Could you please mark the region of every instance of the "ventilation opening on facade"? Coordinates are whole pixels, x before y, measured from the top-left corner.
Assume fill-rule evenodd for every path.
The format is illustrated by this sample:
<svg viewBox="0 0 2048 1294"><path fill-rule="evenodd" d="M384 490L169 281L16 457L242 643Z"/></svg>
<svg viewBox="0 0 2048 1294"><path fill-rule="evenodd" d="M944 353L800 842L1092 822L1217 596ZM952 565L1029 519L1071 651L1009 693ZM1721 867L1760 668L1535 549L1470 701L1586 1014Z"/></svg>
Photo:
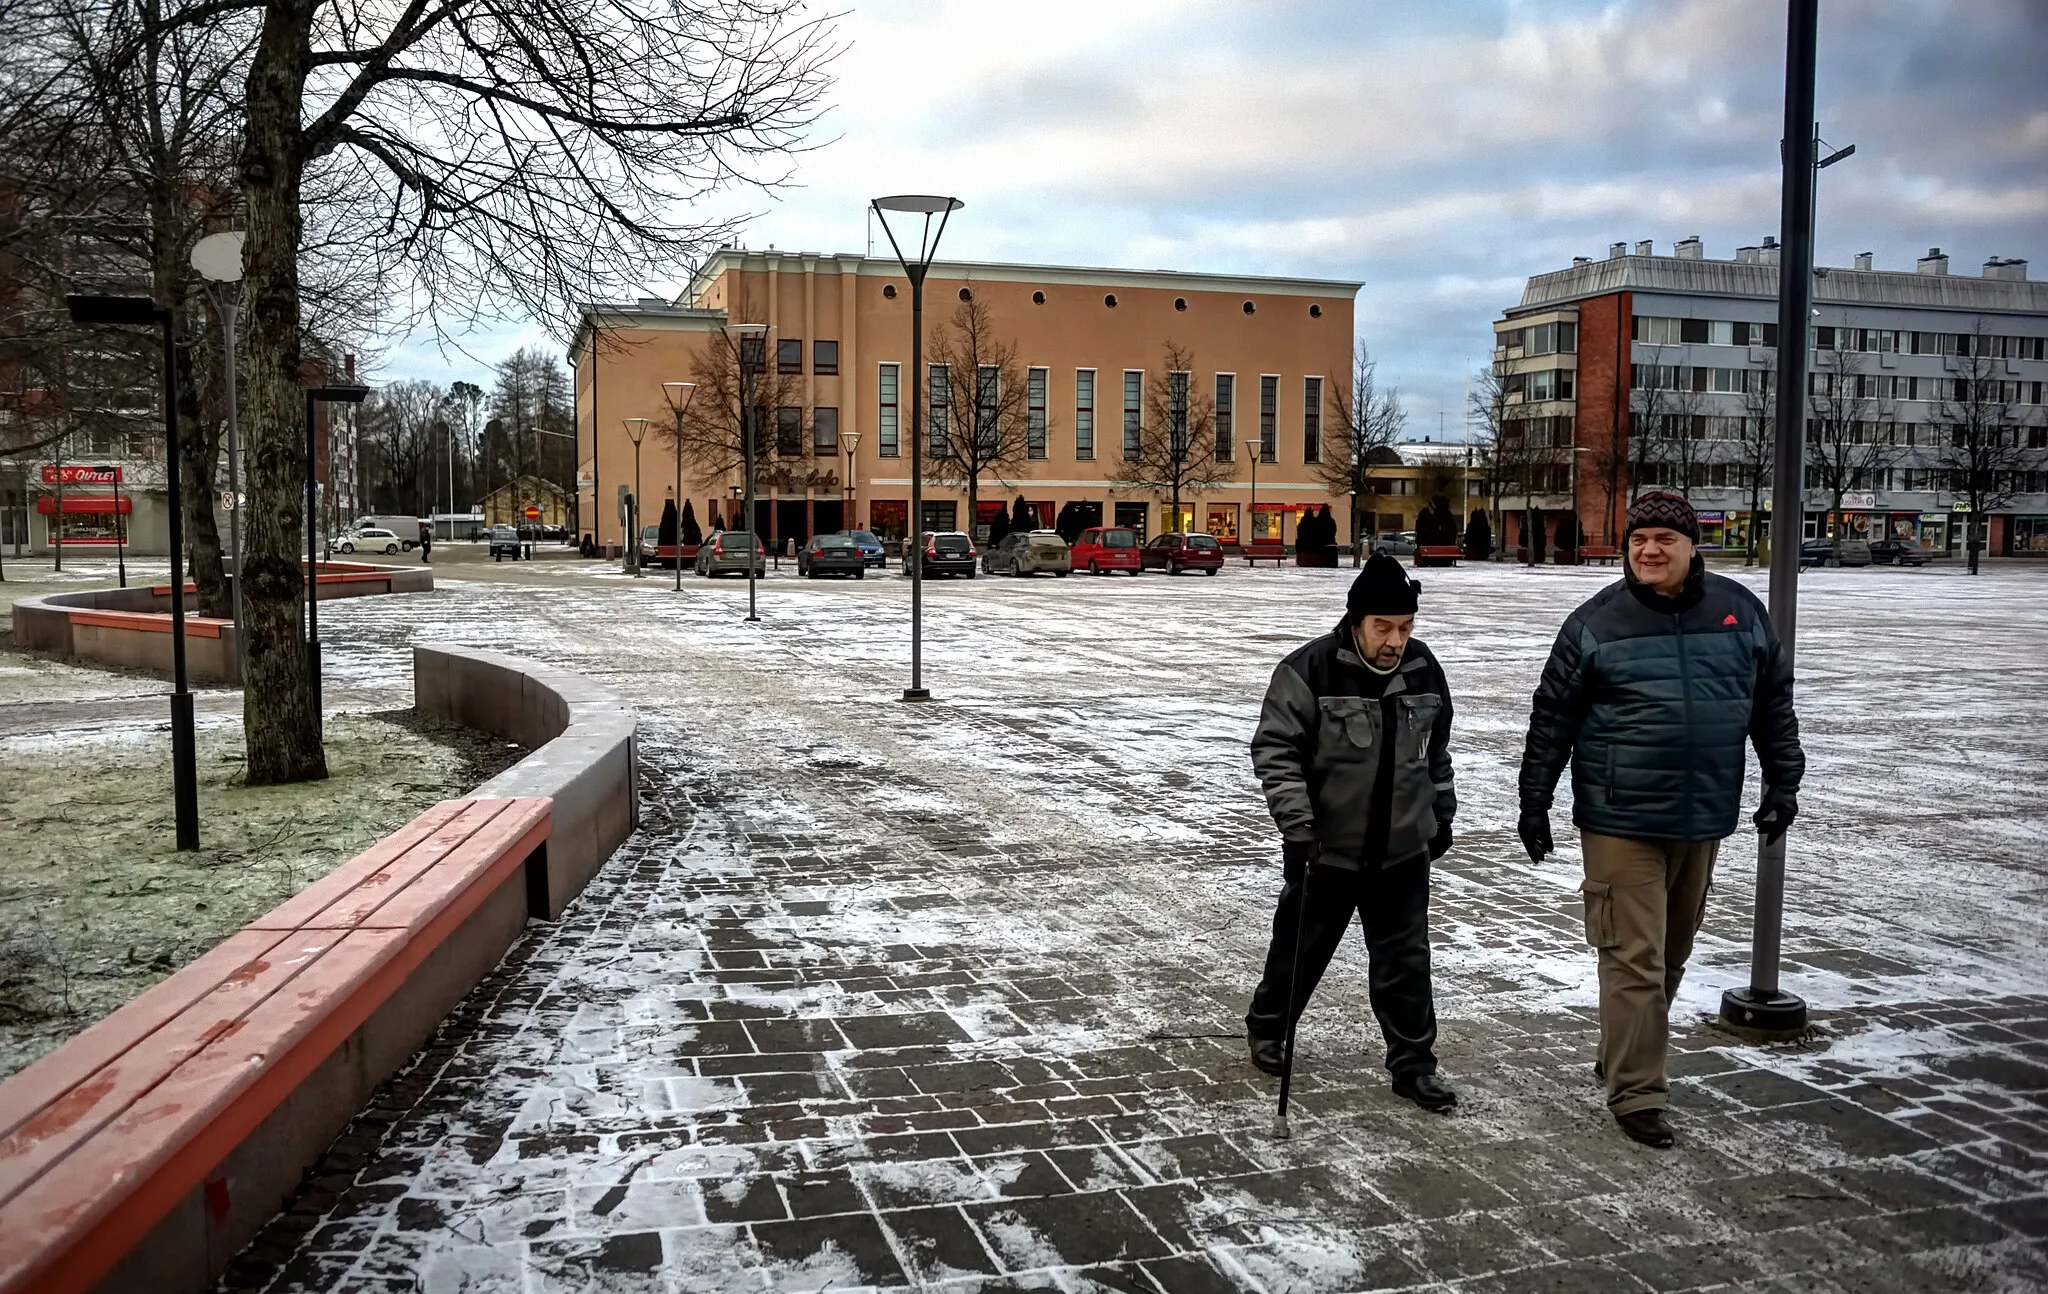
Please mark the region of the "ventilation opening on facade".
<svg viewBox="0 0 2048 1294"><path fill-rule="evenodd" d="M1174 308L1178 311L1185 311L1187 308L1187 303L1185 297L1177 297L1174 301Z"/></svg>
<svg viewBox="0 0 2048 1294"><path fill-rule="evenodd" d="M887 299L895 299L897 295L896 287L892 284L888 284L883 286L883 296Z"/></svg>
<svg viewBox="0 0 2048 1294"><path fill-rule="evenodd" d="M958 292L958 296L961 301L966 302L972 300L972 290L966 287L962 287Z"/></svg>
<svg viewBox="0 0 2048 1294"><path fill-rule="evenodd" d="M1045 304L1046 298L1044 291L1034 291L1032 295L1032 300L1034 304L1041 305Z"/></svg>
<svg viewBox="0 0 2048 1294"><path fill-rule="evenodd" d="M1255 306L1254 302L1250 300L1246 300L1243 304L1243 312L1248 315L1255 313Z"/></svg>
<svg viewBox="0 0 2048 1294"><path fill-rule="evenodd" d="M1104 303L1106 307L1113 308L1117 305L1117 297L1113 294L1105 294Z"/></svg>
<svg viewBox="0 0 2048 1294"><path fill-rule="evenodd" d="M1320 318L1323 313L1322 308L1319 303L1312 303L1309 308L1309 315L1313 318Z"/></svg>

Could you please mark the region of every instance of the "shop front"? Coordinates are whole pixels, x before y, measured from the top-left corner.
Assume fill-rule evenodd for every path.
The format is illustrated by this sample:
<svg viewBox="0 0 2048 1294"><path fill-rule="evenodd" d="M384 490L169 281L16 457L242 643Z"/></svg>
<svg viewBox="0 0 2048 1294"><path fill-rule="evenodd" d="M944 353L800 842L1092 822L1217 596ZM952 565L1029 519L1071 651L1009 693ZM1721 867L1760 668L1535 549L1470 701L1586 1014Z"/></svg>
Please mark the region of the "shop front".
<svg viewBox="0 0 2048 1294"><path fill-rule="evenodd" d="M1921 547L1933 552L1944 553L1949 551L1951 543L1951 514L1935 512L1917 514L1914 536Z"/></svg>
<svg viewBox="0 0 2048 1294"><path fill-rule="evenodd" d="M1752 527L1752 518L1749 512L1704 510L1697 513L1701 534L1698 547L1705 550L1748 551Z"/></svg>
<svg viewBox="0 0 2048 1294"><path fill-rule="evenodd" d="M1237 544L1239 536L1239 504L1210 503L1206 505L1207 517L1205 530L1221 544Z"/></svg>
<svg viewBox="0 0 2048 1294"><path fill-rule="evenodd" d="M2006 530L2009 537L2009 554L2015 556L2039 556L2048 557L2048 515L2022 515L2009 518Z"/></svg>

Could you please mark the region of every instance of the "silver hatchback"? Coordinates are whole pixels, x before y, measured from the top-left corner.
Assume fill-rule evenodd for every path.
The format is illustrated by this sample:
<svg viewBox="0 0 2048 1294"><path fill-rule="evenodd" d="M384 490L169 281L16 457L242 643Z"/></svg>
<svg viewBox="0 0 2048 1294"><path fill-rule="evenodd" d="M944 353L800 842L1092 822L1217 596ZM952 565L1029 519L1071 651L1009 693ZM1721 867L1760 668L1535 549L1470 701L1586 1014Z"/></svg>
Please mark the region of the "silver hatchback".
<svg viewBox="0 0 2048 1294"><path fill-rule="evenodd" d="M727 574L746 575L750 562L757 577L765 577L766 569L765 557L751 532L722 531L706 537L698 549L694 567L696 574L709 578Z"/></svg>

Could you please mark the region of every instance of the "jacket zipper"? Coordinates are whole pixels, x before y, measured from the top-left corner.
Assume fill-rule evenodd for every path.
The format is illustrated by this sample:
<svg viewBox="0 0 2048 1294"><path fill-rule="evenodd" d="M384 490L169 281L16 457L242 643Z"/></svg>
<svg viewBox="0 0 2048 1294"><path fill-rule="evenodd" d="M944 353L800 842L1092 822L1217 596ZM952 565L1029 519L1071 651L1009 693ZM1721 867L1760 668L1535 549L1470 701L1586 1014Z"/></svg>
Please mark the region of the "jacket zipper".
<svg viewBox="0 0 2048 1294"><path fill-rule="evenodd" d="M1673 615L1674 628L1677 638L1678 656L1683 703L1685 741L1690 742L1692 729L1691 698L1689 667L1685 645L1685 636L1681 613ZM1694 808L1693 770L1688 760L1683 775L1682 811L1683 815L1682 830L1689 833L1693 830Z"/></svg>

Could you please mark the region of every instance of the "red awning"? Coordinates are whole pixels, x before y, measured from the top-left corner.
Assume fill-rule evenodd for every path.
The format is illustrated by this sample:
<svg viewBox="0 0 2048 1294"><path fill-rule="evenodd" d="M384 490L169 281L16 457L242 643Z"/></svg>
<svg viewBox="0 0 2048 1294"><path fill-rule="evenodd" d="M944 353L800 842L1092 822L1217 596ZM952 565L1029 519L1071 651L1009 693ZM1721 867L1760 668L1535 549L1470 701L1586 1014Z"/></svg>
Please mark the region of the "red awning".
<svg viewBox="0 0 2048 1294"><path fill-rule="evenodd" d="M64 514L110 514L117 513L127 515L132 513L132 497L125 495L116 498L110 495L93 495L79 496L67 495L62 501ZM37 497L37 512L42 515L53 515L57 512L56 497L47 494Z"/></svg>

